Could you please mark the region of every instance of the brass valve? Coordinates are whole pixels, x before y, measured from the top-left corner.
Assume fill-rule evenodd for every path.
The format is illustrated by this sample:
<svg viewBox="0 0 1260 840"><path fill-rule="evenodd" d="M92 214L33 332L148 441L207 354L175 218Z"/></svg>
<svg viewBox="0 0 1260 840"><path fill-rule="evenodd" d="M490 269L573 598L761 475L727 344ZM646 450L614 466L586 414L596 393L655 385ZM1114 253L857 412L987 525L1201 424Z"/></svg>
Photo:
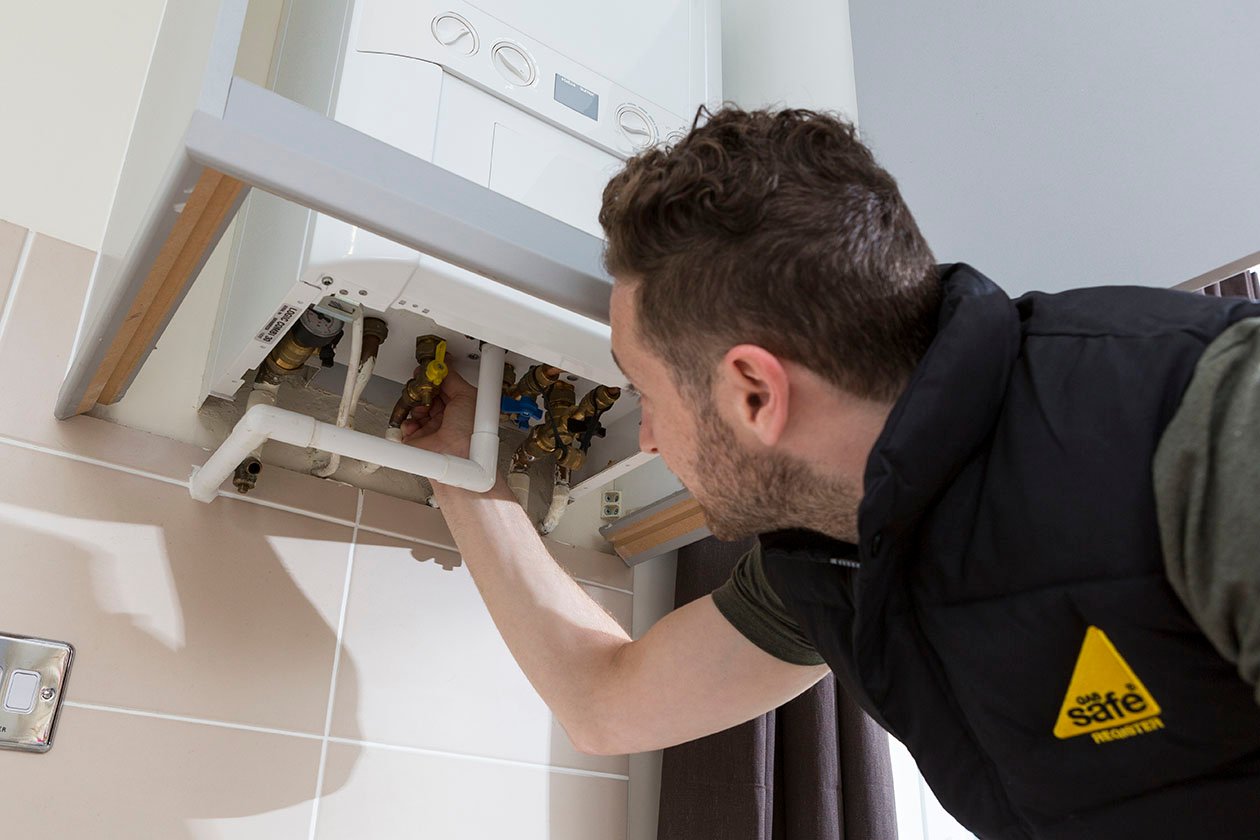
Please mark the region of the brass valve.
<svg viewBox="0 0 1260 840"><path fill-rule="evenodd" d="M417 363L425 368L423 375L426 381L436 389L440 386L450 371L445 362L447 342L436 335L417 337L416 346L416 355Z"/></svg>
<svg viewBox="0 0 1260 840"><path fill-rule="evenodd" d="M533 428L518 450L514 459L514 467L527 468L533 461L554 456L559 466L577 470L584 460L584 452L576 445L576 436L570 428L570 419L575 409L575 391L571 383L556 381L545 392L546 415L544 421Z"/></svg>
<svg viewBox="0 0 1260 840"><path fill-rule="evenodd" d="M514 472L525 472L534 461L554 457L558 469L577 470L582 466L592 438L604 434L598 419L613 406L621 393L619 388L597 386L576 403L574 386L558 379L561 371L553 367L539 365L531 368L518 384L507 391L508 395L543 393L546 413L543 422L533 427L514 455L512 466Z"/></svg>
<svg viewBox="0 0 1260 840"><path fill-rule="evenodd" d="M439 336L427 335L416 338L416 360L421 369L404 387L402 394L391 413L389 425L395 428L400 427L415 406L431 406L442 383L450 372L445 362L447 342Z"/></svg>

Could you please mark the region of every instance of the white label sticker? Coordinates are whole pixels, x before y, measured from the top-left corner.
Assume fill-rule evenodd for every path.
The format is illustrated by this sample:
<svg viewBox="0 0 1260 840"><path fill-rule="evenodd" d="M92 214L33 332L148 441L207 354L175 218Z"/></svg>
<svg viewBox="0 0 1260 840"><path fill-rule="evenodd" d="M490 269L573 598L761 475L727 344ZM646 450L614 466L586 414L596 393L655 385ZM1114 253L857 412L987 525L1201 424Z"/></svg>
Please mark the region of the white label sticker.
<svg viewBox="0 0 1260 840"><path fill-rule="evenodd" d="M299 310L295 307L284 305L277 312L257 335L256 340L269 345L279 336L285 332L289 324L297 314Z"/></svg>

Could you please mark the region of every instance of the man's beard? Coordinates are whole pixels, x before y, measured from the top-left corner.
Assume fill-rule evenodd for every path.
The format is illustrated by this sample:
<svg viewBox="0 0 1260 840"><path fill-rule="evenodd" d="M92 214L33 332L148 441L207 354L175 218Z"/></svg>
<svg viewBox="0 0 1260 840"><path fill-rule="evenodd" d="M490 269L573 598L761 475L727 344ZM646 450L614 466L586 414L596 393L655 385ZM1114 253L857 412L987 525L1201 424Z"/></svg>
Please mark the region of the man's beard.
<svg viewBox="0 0 1260 840"><path fill-rule="evenodd" d="M741 448L729 428L713 409L699 413L695 462L691 467L697 487L689 488L704 512L710 530L720 540L732 541L785 528L807 528L842 540L857 541L857 506L862 494L837 478L820 475L806 463L787 456L752 453Z"/></svg>

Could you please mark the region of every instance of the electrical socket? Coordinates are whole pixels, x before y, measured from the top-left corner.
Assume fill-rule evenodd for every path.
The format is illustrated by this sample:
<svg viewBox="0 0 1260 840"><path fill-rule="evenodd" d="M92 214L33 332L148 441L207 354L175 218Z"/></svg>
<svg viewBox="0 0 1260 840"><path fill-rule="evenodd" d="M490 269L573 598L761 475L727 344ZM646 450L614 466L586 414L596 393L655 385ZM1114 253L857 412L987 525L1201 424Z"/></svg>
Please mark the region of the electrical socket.
<svg viewBox="0 0 1260 840"><path fill-rule="evenodd" d="M601 518L607 520L614 520L619 519L622 515L621 491L612 491L604 491L602 495L601 506Z"/></svg>

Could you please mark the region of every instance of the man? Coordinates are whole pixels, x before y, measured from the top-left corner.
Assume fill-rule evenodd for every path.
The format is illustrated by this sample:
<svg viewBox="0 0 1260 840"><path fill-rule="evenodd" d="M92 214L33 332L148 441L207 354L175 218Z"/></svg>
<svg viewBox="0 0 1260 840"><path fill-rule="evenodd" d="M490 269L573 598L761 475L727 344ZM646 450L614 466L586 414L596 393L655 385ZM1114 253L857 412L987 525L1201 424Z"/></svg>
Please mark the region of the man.
<svg viewBox="0 0 1260 840"><path fill-rule="evenodd" d="M942 803L971 831L994 838L1253 837L1260 834L1260 712L1253 694L1260 667L1260 518L1254 506L1260 421L1260 305L1147 289L1101 288L1012 299L967 265L937 267L895 185L844 121L806 111L756 112L723 109L670 150L652 149L631 160L606 188L601 219L608 238L613 352L642 403L641 447L660 455L700 502L717 537L762 536L726 586L666 617L634 642L551 560L530 523L502 485L483 496L440 485L434 489L470 571L513 655L581 750L612 754L656 749L722 730L783 704L831 671L866 710L909 748ZM474 389L452 376L434 413L420 413L406 428L414 445L467 454Z"/></svg>

